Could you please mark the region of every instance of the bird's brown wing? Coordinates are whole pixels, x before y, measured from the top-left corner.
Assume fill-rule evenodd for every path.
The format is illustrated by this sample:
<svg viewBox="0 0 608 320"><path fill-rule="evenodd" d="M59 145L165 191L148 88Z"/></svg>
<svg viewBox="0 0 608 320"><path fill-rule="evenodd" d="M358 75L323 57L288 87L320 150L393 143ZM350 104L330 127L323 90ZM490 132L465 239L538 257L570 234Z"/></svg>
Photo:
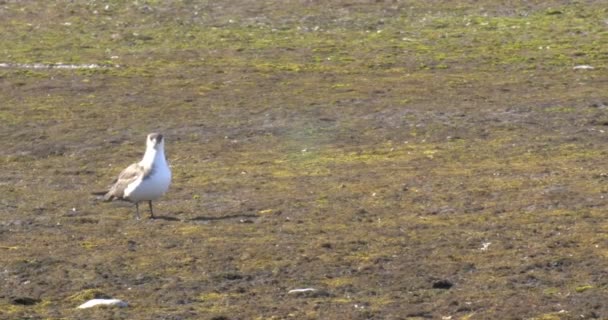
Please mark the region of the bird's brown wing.
<svg viewBox="0 0 608 320"><path fill-rule="evenodd" d="M135 181L144 175L145 171L143 167L137 163L133 163L122 171L113 185L107 193L105 194L104 199L106 201L110 201L114 199L124 199L124 190L127 188L129 184Z"/></svg>

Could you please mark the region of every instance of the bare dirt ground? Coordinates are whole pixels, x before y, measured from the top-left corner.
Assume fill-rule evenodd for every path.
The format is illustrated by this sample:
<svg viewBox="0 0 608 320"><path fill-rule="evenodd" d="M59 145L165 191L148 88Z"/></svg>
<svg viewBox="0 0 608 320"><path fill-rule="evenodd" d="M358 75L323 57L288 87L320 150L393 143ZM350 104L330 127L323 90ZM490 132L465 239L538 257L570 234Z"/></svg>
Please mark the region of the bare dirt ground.
<svg viewBox="0 0 608 320"><path fill-rule="evenodd" d="M608 319L608 251L606 137L608 129L608 11L603 1L237 1L0 1L0 319ZM168 194L155 204L159 219L135 221L130 204L100 202L89 193L105 188L122 168L141 157L147 132L163 132L175 180ZM93 296L127 300L129 308L75 309ZM314 293L287 293L297 288L315 288Z"/></svg>

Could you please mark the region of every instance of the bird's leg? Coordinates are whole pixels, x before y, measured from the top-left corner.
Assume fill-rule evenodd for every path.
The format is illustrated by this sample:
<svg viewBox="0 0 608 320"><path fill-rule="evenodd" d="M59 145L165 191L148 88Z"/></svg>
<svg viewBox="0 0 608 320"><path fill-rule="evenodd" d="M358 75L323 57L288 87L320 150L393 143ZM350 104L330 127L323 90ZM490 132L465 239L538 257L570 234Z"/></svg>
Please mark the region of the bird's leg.
<svg viewBox="0 0 608 320"><path fill-rule="evenodd" d="M136 220L140 220L141 219L139 213L138 202L135 202L136 210Z"/></svg>
<svg viewBox="0 0 608 320"><path fill-rule="evenodd" d="M151 201L147 201L149 202L150 216L151 219L154 219L155 217L153 213L152 201L150 200Z"/></svg>

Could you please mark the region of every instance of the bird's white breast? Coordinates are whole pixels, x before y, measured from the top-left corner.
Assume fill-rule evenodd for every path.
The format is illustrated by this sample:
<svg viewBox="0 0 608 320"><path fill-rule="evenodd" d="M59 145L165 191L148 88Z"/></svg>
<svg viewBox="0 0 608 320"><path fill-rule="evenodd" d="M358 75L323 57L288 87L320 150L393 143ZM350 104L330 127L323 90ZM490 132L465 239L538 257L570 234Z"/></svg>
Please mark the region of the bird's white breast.
<svg viewBox="0 0 608 320"><path fill-rule="evenodd" d="M144 179L140 178L129 184L125 191L125 196L133 201L145 201L154 200L162 196L168 189L171 182L171 172L168 166L166 165L159 165L155 167L150 175Z"/></svg>

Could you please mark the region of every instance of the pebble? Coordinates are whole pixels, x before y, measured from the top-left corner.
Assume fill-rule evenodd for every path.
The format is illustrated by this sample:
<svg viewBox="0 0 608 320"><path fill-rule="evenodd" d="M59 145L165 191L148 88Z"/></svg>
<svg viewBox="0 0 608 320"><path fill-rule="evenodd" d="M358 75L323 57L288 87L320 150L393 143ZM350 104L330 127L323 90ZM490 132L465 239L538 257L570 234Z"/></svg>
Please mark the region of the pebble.
<svg viewBox="0 0 608 320"><path fill-rule="evenodd" d="M301 288L299 289L293 289L288 291L288 294L300 293L307 292L313 292L317 290L313 288Z"/></svg>
<svg viewBox="0 0 608 320"><path fill-rule="evenodd" d="M288 291L288 294L291 294L298 297L317 298L324 297L328 297L332 294L327 291L322 289L320 290L313 288L299 288L297 289L293 289Z"/></svg>
<svg viewBox="0 0 608 320"><path fill-rule="evenodd" d="M596 69L592 66L588 65L578 65L573 67L574 70L591 70Z"/></svg>
<svg viewBox="0 0 608 320"><path fill-rule="evenodd" d="M89 308L102 305L103 306L127 307L128 305L126 302L118 299L93 299L84 303L77 307L78 308L80 309Z"/></svg>

